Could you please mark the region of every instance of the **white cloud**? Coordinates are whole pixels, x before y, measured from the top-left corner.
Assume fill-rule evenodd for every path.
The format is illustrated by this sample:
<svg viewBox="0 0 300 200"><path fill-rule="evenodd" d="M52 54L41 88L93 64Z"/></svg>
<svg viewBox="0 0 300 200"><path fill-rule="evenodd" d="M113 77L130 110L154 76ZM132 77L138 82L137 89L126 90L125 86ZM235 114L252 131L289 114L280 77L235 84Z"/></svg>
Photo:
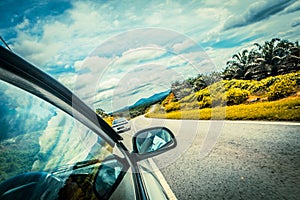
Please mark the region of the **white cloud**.
<svg viewBox="0 0 300 200"><path fill-rule="evenodd" d="M58 81L59 81L69 88L70 89L72 90L72 88L73 90L78 76L76 73L64 73L62 74L58 77Z"/></svg>
<svg viewBox="0 0 300 200"><path fill-rule="evenodd" d="M146 21L147 25L151 26L158 25L162 22L161 21L163 18L162 14L157 12L152 13L150 16L147 17L145 23Z"/></svg>
<svg viewBox="0 0 300 200"><path fill-rule="evenodd" d="M144 62L151 61L153 62L153 60L157 59L161 56L166 53L166 50L161 48L149 47L145 46L147 47L141 48L131 49L123 53L121 57L118 57L118 59L115 59L111 66L116 66L117 68L129 69Z"/></svg>
<svg viewBox="0 0 300 200"><path fill-rule="evenodd" d="M111 78L107 80L102 80L102 81L97 83L98 87L98 91L106 90L108 89L115 88L119 83L120 81L121 80L114 77Z"/></svg>
<svg viewBox="0 0 300 200"><path fill-rule="evenodd" d="M74 62L74 67L76 71L80 71L80 69L81 69L83 64L85 60L78 60Z"/></svg>
<svg viewBox="0 0 300 200"><path fill-rule="evenodd" d="M78 62L76 66L77 68L75 69L79 71L83 69L84 70L89 69L89 72L95 75L95 74L100 75L108 66L112 60L111 58L102 57L94 56L88 56L82 63ZM81 67L80 65L81 63Z"/></svg>
<svg viewBox="0 0 300 200"><path fill-rule="evenodd" d="M221 71L225 66L227 60L230 59L233 54L241 50L240 49L235 47L233 48L220 48L216 50L217 49L212 48L208 48L207 47L206 52L210 59L212 63L212 64L215 68L216 69L212 71Z"/></svg>
<svg viewBox="0 0 300 200"><path fill-rule="evenodd" d="M290 13L295 12L300 10L300 1L297 1L291 5L284 10L285 13Z"/></svg>
<svg viewBox="0 0 300 200"><path fill-rule="evenodd" d="M18 29L22 29L27 28L30 23L29 20L30 19L24 18L23 22L19 24L17 24L16 28Z"/></svg>
<svg viewBox="0 0 300 200"><path fill-rule="evenodd" d="M95 103L99 107L103 108L104 110L109 111L123 107L128 103L133 103L142 97L150 96L154 93L168 90L172 82L179 79L183 79L191 75L196 76L198 72L191 65L187 64L185 59L172 55L160 57L165 54L165 51L158 51L150 49L137 50L139 51L132 50L125 53L115 62L110 63L106 69L101 72L103 73L98 72L98 75L93 71L93 77L86 76L89 74L83 74L78 77L79 83L79 91L76 92L85 98L91 105ZM167 69L171 65L179 65L175 68ZM84 87L89 82L94 84ZM97 58L96 60L101 60L101 58ZM98 63L94 63L95 67Z"/></svg>
<svg viewBox="0 0 300 200"><path fill-rule="evenodd" d="M40 19L38 23L34 24L31 30L23 31L17 31L18 36L14 45L14 49L25 57L41 66L62 64L70 64L79 58L85 57L98 45L111 36L121 32L123 30L116 27L121 27L125 30L141 27L148 27L158 23L160 27L175 29L179 31L192 29L196 23L209 24L209 21L201 20L200 17L206 12L193 11L193 9L184 8L181 4L175 2L171 2L167 5L173 9L167 9L163 12L153 8L158 6L156 2L148 3L149 7L142 13L138 8L129 9L125 9L120 12L111 9L116 6L112 1L104 4L89 2L74 2L72 9L67 10L63 13L55 18L48 17L44 19ZM169 37L170 35L163 36L159 31L156 35L144 35L144 38L150 38L163 41L165 37ZM132 24L128 18L136 19L136 24ZM198 19L194 17L196 13L201 15ZM136 35L127 35L124 37L136 37ZM24 43L27 39L31 43ZM163 8L165 4L159 4ZM122 9L123 4L118 8Z"/></svg>
<svg viewBox="0 0 300 200"><path fill-rule="evenodd" d="M294 27L299 26L300 24L300 17L296 18L294 18L291 23L291 26Z"/></svg>
<svg viewBox="0 0 300 200"><path fill-rule="evenodd" d="M99 93L95 93L95 97L94 95L92 101L94 102L92 103L97 102L101 100L104 100L111 99L114 94L114 90L112 89L110 90L109 90ZM104 108L107 108L107 106L104 106ZM109 102L108 100L107 102Z"/></svg>
<svg viewBox="0 0 300 200"><path fill-rule="evenodd" d="M180 52L189 48L195 45L195 42L189 39L182 42L178 43L177 43L173 45L172 50L176 52Z"/></svg>
<svg viewBox="0 0 300 200"><path fill-rule="evenodd" d="M280 12L290 5L296 1L292 0L281 0L277 1L269 0L263 0L265 1L255 2L248 6L244 13L241 14L243 15L233 15L225 22L224 26L224 30L228 30L228 29L246 26L250 24L264 20L275 14L279 13Z"/></svg>

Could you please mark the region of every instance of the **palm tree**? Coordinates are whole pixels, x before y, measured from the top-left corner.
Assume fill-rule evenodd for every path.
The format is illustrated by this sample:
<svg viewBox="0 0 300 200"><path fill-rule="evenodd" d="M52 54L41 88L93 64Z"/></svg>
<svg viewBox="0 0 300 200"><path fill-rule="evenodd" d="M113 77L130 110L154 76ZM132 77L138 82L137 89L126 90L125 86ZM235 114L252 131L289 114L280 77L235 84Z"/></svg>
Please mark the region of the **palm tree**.
<svg viewBox="0 0 300 200"><path fill-rule="evenodd" d="M257 51L260 56L259 58L261 62L260 62L265 70L261 72L267 73L266 76L275 76L275 75L288 73L292 71L296 71L299 70L299 51L300 53L298 41L294 43L287 41L289 40L281 40L277 38L273 38L270 42L268 41L263 44L265 45L260 45L256 43L254 45L258 48Z"/></svg>
<svg viewBox="0 0 300 200"><path fill-rule="evenodd" d="M300 47L298 41L294 43L296 44L291 43L291 45L289 47L289 54L285 56L285 59L283 63L285 66L286 70L290 72L294 72L300 70Z"/></svg>
<svg viewBox="0 0 300 200"><path fill-rule="evenodd" d="M246 50L243 50L242 53L238 53L233 55L231 60L230 60L226 63L226 67L224 72L223 73L223 79L251 79L251 72L253 64L254 58L254 52Z"/></svg>
<svg viewBox="0 0 300 200"><path fill-rule="evenodd" d="M300 50L298 42L293 43L286 40L281 40L278 38L274 38L270 41L266 41L263 45L256 43L254 45L255 47L249 51L245 50L241 53L233 55L231 60L230 60L225 64L227 65L223 73L223 79L251 79L260 80L266 77L270 76L274 76L279 74L283 74L299 70L300 66Z"/></svg>

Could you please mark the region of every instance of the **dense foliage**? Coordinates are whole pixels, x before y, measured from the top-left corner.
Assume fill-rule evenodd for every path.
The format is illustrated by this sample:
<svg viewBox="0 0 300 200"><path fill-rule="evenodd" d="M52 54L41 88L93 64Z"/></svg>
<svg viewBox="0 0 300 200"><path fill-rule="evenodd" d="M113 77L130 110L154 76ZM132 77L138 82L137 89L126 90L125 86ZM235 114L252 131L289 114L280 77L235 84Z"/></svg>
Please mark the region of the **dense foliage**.
<svg viewBox="0 0 300 200"><path fill-rule="evenodd" d="M256 43L255 42L254 47L249 50L243 50L243 51L233 55L231 59L226 63L226 67L222 75L224 79L228 80L232 79L255 80L260 80L267 77L271 76L275 76L280 74L284 74L298 71L300 68L300 49L298 41L294 43L287 40L283 40L275 38L270 41L266 41L263 45Z"/></svg>
<svg viewBox="0 0 300 200"><path fill-rule="evenodd" d="M172 93L174 94L177 100L183 99L182 98L202 89L206 88L206 87L215 83L221 80L222 80L222 73L220 72L213 72L207 75L201 74L194 78L188 78L188 79L181 82L179 81L172 83L171 88Z"/></svg>
<svg viewBox="0 0 300 200"><path fill-rule="evenodd" d="M275 100L286 97L294 93L296 90L297 85L295 80L277 80L274 84L270 86L269 90L267 95L269 100Z"/></svg>
<svg viewBox="0 0 300 200"><path fill-rule="evenodd" d="M291 42L287 40L283 40L275 38L270 41L267 41L263 44L255 43L251 49L246 49L233 55L231 59L226 62L225 69L221 72L213 72L209 74L200 74L194 78L189 78L181 82L177 81L171 85L171 89L177 100L180 100L187 96L203 89L213 84L222 80L261 80L270 77L295 72L300 70L300 47L298 42Z"/></svg>
<svg viewBox="0 0 300 200"><path fill-rule="evenodd" d="M39 139L40 134L34 133L30 133L28 134L22 134L14 138L4 140L0 142L0 182L6 179L15 175L27 172L31 170L33 164L37 158L39 150L40 150Z"/></svg>
<svg viewBox="0 0 300 200"><path fill-rule="evenodd" d="M283 99L275 101L265 102L260 102L252 104L243 104L224 107L207 108L203 109L185 110L174 111L166 113L160 112L158 111L146 114L146 117L156 118L171 119L187 119L204 120L217 119L221 120L225 119L230 120L272 120L295 121L300 121L300 97L296 98Z"/></svg>
<svg viewBox="0 0 300 200"><path fill-rule="evenodd" d="M277 100L286 97L295 93L299 90L300 76L300 70L299 72L269 77L259 81L255 80L223 80L215 83L203 89L186 96L178 100L171 96L171 94L164 100L162 104L163 112L169 112L179 110L190 110L197 109L210 108L219 106L232 105L237 105L243 103L251 103L251 101L247 101L250 96L256 97L256 101L269 100Z"/></svg>

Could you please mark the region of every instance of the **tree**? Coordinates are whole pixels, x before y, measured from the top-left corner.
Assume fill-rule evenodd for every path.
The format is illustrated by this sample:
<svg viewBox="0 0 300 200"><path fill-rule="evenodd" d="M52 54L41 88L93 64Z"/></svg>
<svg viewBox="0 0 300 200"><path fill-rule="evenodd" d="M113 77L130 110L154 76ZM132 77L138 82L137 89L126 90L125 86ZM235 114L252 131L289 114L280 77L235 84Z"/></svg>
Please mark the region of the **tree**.
<svg viewBox="0 0 300 200"><path fill-rule="evenodd" d="M294 43L287 40L282 40L278 38L274 38L270 41L267 41L262 45L255 43L253 48L249 51L244 49L241 53L234 54L230 60L226 63L226 67L222 74L223 79L242 79L247 80L251 79L260 80L269 76L274 76L291 72L294 72L300 69L299 62L300 64L300 52L299 43L297 42Z"/></svg>
<svg viewBox="0 0 300 200"><path fill-rule="evenodd" d="M98 108L97 107L96 112L97 114L103 118L108 117L108 114L104 112L106 111L102 110L104 109Z"/></svg>
<svg viewBox="0 0 300 200"><path fill-rule="evenodd" d="M179 81L175 81L175 82L171 84L171 90L175 96L177 100L179 100L188 95L192 93L193 91L193 85L195 81L195 79L193 78L189 78L181 82Z"/></svg>
<svg viewBox="0 0 300 200"><path fill-rule="evenodd" d="M251 50L250 52L247 50L243 50L242 53L238 53L233 55L231 59L228 61L227 61L225 70L223 73L223 79L251 79L249 71L251 66L250 63L252 64L253 60L253 53Z"/></svg>
<svg viewBox="0 0 300 200"><path fill-rule="evenodd" d="M260 55L259 59L261 60L261 64L264 65L264 70L265 68L264 74L265 72L267 76L275 76L281 74L283 74L299 70L299 46L298 42L293 43L288 41L289 40L282 40L278 38L274 38L269 42L265 42L264 45L260 45L256 43L254 45L258 48L258 52Z"/></svg>
<svg viewBox="0 0 300 200"><path fill-rule="evenodd" d="M200 90L205 88L206 86L207 88L207 83L206 83L204 75L200 74L199 74L195 80L193 84L193 91L196 92Z"/></svg>

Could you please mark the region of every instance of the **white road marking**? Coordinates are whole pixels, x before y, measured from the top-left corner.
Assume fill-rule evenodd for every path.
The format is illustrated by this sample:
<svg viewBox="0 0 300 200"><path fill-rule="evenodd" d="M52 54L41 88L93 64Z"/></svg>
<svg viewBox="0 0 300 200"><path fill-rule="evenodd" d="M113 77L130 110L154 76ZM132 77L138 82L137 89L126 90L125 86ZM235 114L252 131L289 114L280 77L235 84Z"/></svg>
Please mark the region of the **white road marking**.
<svg viewBox="0 0 300 200"><path fill-rule="evenodd" d="M163 175L160 171L157 166L152 159L148 159L152 169L153 169L153 173L155 173L155 174L158 178L161 184L170 200L177 200L176 196L175 195L166 181Z"/></svg>

